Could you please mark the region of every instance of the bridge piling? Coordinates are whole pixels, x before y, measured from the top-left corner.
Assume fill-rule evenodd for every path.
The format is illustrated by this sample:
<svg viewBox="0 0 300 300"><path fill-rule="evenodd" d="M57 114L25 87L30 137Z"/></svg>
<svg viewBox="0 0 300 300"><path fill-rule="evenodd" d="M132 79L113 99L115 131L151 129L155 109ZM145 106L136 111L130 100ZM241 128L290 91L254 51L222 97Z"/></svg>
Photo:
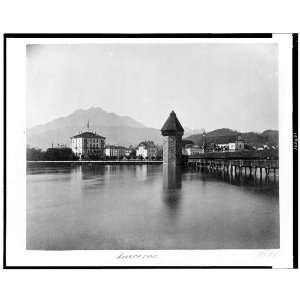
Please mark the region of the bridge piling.
<svg viewBox="0 0 300 300"><path fill-rule="evenodd" d="M262 173L261 168L258 168L259 171L258 176L261 180L262 178Z"/></svg>
<svg viewBox="0 0 300 300"><path fill-rule="evenodd" d="M186 162L186 166L200 171L206 170L215 173L221 173L239 177L243 175L247 176L261 179L270 176L270 171L273 172L274 177L276 177L276 171L279 167L278 160L242 159L244 160L224 159L189 158Z"/></svg>

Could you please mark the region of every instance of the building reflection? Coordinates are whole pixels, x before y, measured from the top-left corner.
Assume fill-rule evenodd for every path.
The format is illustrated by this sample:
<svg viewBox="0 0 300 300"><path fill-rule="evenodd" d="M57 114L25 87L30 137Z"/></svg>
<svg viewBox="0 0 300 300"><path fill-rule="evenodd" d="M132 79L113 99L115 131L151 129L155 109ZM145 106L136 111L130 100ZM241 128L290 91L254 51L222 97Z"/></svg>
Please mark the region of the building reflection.
<svg viewBox="0 0 300 300"><path fill-rule="evenodd" d="M168 212L169 216L173 217L177 216L180 203L182 195L181 186L182 188L182 171L180 166L178 166L171 164L164 164L163 167L163 196L164 202L168 208Z"/></svg>
<svg viewBox="0 0 300 300"><path fill-rule="evenodd" d="M89 164L82 164L81 169L82 180L88 180L99 177L100 175L101 177L104 175L105 171L105 166L100 164L93 164L87 163Z"/></svg>
<svg viewBox="0 0 300 300"><path fill-rule="evenodd" d="M147 178L147 165L136 165L136 169L135 170L136 174L136 178L140 181L145 181Z"/></svg>

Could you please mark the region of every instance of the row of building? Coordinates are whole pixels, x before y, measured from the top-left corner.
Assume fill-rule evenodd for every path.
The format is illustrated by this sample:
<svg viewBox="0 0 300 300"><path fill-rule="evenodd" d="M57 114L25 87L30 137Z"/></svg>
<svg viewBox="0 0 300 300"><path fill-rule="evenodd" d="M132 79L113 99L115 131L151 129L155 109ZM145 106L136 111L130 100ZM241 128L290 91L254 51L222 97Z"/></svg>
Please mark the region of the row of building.
<svg viewBox="0 0 300 300"><path fill-rule="evenodd" d="M82 132L72 137L71 138L71 147L74 154L80 159L92 158L93 159L113 158L136 157L154 159L158 156L158 147L151 141L141 142L136 148L132 147L127 148L127 147L112 145L106 145L105 141L106 138L94 132L87 130L89 131Z"/></svg>
<svg viewBox="0 0 300 300"><path fill-rule="evenodd" d="M115 145L106 145L105 141L105 137L89 130L89 122L87 126L87 131L79 133L71 138L71 148L76 157L80 159L93 159L116 158L120 159L125 157L130 158L134 158L155 159L162 156L162 149L151 141L146 141L142 142L136 147L127 147ZM206 152L227 152L242 151L246 149L261 150L269 149L269 146L265 145L257 148L253 146L249 146L239 135L234 142L219 144L213 143L207 144L206 141L205 132L203 135L203 146L195 145L192 141L182 140L180 148L183 155L191 156L200 154ZM178 121L174 112L169 118L166 123L168 128L176 125ZM170 117L174 122L170 123ZM164 130L165 124L163 128Z"/></svg>
<svg viewBox="0 0 300 300"><path fill-rule="evenodd" d="M204 142L203 146L196 145L195 146L193 142L185 141L183 139L183 150L182 154L190 156L200 154L206 152L226 152L231 151L229 152L237 151L241 151L245 150L246 142L239 136L236 140L235 142L226 143L222 144L213 144L215 143L207 144Z"/></svg>
<svg viewBox="0 0 300 300"><path fill-rule="evenodd" d="M141 142L136 148L132 147L127 148L122 146L109 145L105 146L104 151L105 156L108 157L118 158L123 157L141 157L145 159L148 158L153 159L157 158L158 154L158 148L153 142L149 141L150 142Z"/></svg>
<svg viewBox="0 0 300 300"><path fill-rule="evenodd" d="M100 159L109 158L115 158L134 157L154 159L163 154L159 152L159 147L151 141L146 141L142 142L136 147L126 147L114 145L106 145L105 140L107 138L89 130L71 137L71 147L73 152L79 159L90 158ZM245 149L246 142L239 136L236 141L231 143L223 144L202 145L202 146L195 145L191 142L183 140L182 147L182 154L190 156L200 154L209 151L240 151Z"/></svg>

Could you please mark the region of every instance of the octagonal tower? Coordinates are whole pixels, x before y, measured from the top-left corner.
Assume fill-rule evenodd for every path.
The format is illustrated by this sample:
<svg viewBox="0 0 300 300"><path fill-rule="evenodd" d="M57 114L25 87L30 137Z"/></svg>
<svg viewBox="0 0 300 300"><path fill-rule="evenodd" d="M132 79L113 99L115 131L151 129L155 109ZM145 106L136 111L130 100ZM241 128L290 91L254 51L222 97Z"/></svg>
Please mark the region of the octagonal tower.
<svg viewBox="0 0 300 300"><path fill-rule="evenodd" d="M176 116L175 112L172 111L163 126L161 130L163 137L163 162L167 164L172 164L176 165L181 164L182 150L182 137L184 133L184 130Z"/></svg>

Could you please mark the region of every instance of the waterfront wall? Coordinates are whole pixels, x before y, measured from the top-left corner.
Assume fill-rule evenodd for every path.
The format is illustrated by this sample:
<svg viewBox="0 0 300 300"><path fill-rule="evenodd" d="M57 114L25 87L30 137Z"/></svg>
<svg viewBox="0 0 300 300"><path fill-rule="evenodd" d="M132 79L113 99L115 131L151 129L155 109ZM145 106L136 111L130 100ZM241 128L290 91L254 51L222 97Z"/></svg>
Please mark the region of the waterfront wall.
<svg viewBox="0 0 300 300"><path fill-rule="evenodd" d="M44 164L51 163L55 163L62 164L60 163L78 164L76 165L85 164L118 164L122 165L129 164L162 164L163 162L164 161L160 161L134 160L127 160L129 161L123 160L120 161L116 160L101 160L103 161L97 160L96 161L90 160L83 160L81 161L27 161L27 165Z"/></svg>

